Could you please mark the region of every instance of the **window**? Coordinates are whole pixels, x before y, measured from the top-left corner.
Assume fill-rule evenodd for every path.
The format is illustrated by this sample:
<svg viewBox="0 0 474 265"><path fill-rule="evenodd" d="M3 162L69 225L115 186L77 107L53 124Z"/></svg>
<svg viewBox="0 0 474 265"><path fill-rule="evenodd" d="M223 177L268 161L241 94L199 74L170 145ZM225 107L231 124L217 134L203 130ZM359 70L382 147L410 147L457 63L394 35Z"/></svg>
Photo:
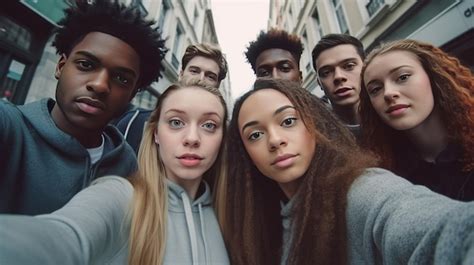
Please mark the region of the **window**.
<svg viewBox="0 0 474 265"><path fill-rule="evenodd" d="M22 49L27 51L30 49L32 41L32 35L29 30L19 25L13 21L6 17L1 16L0 19L0 40L4 40Z"/></svg>
<svg viewBox="0 0 474 265"><path fill-rule="evenodd" d="M162 3L162 7L160 12L158 24L161 29L163 29L165 25L163 24L166 22L166 18L169 10L170 10L170 5L168 1L169 0L163 0Z"/></svg>
<svg viewBox="0 0 474 265"><path fill-rule="evenodd" d="M313 21L315 29L317 29L317 30L319 34L318 38L320 39L323 35L322 27L320 26L318 10L316 8L311 16L311 17Z"/></svg>
<svg viewBox="0 0 474 265"><path fill-rule="evenodd" d="M341 33L345 34L349 33L349 31L346 20L344 15L343 8L341 2L343 1L339 0L332 0L332 1L335 11Z"/></svg>
<svg viewBox="0 0 474 265"><path fill-rule="evenodd" d="M366 6L366 8L370 17L371 17L385 4L385 0L368 0Z"/></svg>
<svg viewBox="0 0 474 265"><path fill-rule="evenodd" d="M173 44L172 61L172 65L176 68L174 69L178 69L179 65L179 61L177 55L180 51L178 50L180 49L183 36L183 31L178 23L176 30L175 40Z"/></svg>

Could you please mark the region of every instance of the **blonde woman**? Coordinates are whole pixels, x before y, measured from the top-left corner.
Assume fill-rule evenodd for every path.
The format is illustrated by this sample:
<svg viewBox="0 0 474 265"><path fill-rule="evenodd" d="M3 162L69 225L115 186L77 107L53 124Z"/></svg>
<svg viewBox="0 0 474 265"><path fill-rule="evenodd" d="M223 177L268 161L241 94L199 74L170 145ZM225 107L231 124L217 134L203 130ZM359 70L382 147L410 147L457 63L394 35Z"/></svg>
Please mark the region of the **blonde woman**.
<svg viewBox="0 0 474 265"><path fill-rule="evenodd" d="M171 85L161 96L144 132L139 154L139 172L131 180L132 185L124 178L113 176L101 177L97 182L74 197L66 206L52 214L34 217L26 216L0 216L0 238L0 260L12 264L125 264L198 264L229 264L227 253L217 220L213 210L211 188L219 179L224 167L222 154L225 147L221 144L225 135L227 115L225 103L218 89L206 86L199 81L190 81L184 84Z"/></svg>

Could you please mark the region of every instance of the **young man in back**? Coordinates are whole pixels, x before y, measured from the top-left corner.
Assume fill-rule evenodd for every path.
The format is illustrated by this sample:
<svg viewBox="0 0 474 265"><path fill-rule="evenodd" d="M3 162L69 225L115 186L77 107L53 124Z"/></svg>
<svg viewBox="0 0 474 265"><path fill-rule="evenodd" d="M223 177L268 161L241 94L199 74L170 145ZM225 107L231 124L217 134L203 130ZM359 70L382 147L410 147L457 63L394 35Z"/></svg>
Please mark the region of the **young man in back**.
<svg viewBox="0 0 474 265"><path fill-rule="evenodd" d="M65 11L66 16L61 20L53 43L60 57L55 74L57 80L56 99L45 99L18 107L1 100L0 107L0 213L35 214L49 213L61 207L73 196L97 177L113 174L127 177L136 171L136 156L116 128L107 125L115 116L122 112L139 88L146 86L159 78L162 67L161 62L166 51L163 40L150 21L146 21L138 11L115 1L97 0L90 4L86 1L79 1Z"/></svg>
<svg viewBox="0 0 474 265"><path fill-rule="evenodd" d="M289 34L288 32L278 29L271 29L267 32L261 31L256 40L249 43L247 50L245 53L247 60L251 65L256 77L269 77L279 79L285 79L302 82L302 74L299 65L300 59L304 48L300 39L298 36Z"/></svg>
<svg viewBox="0 0 474 265"><path fill-rule="evenodd" d="M325 36L317 43L312 52L313 66L317 74L318 82L331 103L334 112L348 127L357 138L360 134L360 127L359 123L360 119L358 111L360 88L360 75L365 55L362 43L357 39L349 35L341 34L330 34Z"/></svg>
<svg viewBox="0 0 474 265"><path fill-rule="evenodd" d="M222 80L226 77L228 69L227 62L224 56L219 48L213 45L204 43L202 44L192 44L187 47L185 53L182 58L181 65L181 70L179 75L179 79L188 78L196 78L201 80L214 87L219 87ZM142 137L144 126L150 115L153 110L140 109L136 109L126 112L121 119L115 123L117 127L123 134L125 139L132 147L137 154Z"/></svg>

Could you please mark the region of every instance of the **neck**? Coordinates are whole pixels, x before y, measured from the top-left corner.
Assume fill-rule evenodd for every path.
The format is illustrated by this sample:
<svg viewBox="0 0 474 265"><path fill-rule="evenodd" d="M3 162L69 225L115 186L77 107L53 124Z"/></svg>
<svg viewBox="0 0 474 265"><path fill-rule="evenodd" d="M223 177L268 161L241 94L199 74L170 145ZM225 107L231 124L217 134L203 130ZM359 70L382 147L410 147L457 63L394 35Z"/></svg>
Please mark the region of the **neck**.
<svg viewBox="0 0 474 265"><path fill-rule="evenodd" d="M430 162L434 162L437 156L445 149L448 144L448 135L446 129L441 120L441 118L437 111L434 110L422 123L415 127L406 131L406 135L413 144L421 157L426 161Z"/></svg>
<svg viewBox="0 0 474 265"><path fill-rule="evenodd" d="M57 103L56 103L53 108L51 112L51 116L57 127L64 132L70 135L80 142L85 148L92 148L100 146L102 142L102 136L103 128L100 130L91 130L79 128L70 122L64 115L62 111L59 107Z"/></svg>
<svg viewBox="0 0 474 265"><path fill-rule="evenodd" d="M297 180L286 183L278 183L278 184L285 195L289 200L295 195L298 189L301 182L300 178L299 180L298 178Z"/></svg>
<svg viewBox="0 0 474 265"><path fill-rule="evenodd" d="M198 177L200 178L192 179L175 179L169 178L170 180L171 181L180 186L185 190L189 198L193 200L195 199L202 179L202 177Z"/></svg>
<svg viewBox="0 0 474 265"><path fill-rule="evenodd" d="M343 106L335 105L337 104L332 105L334 113L346 124L352 125L356 125L360 124L360 117L358 111L359 102L356 102L358 103L351 105L347 106Z"/></svg>

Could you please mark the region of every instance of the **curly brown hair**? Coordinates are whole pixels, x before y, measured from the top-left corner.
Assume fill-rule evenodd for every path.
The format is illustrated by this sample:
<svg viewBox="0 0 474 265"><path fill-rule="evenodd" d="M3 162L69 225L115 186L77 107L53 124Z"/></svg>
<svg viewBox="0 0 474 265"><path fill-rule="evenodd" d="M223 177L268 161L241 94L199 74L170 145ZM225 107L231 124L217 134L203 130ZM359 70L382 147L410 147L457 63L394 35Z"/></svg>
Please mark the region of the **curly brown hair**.
<svg viewBox="0 0 474 265"><path fill-rule="evenodd" d="M462 162L464 171L474 170L474 76L468 68L461 65L459 60L449 55L440 49L430 44L412 40L400 40L384 44L370 53L367 57L361 72L362 87L360 97L359 111L361 116L362 136L362 145L380 156L383 167L392 170L396 170L394 147L404 141L402 134L385 124L376 113L372 105L364 83L364 74L368 66L375 57L393 51L405 51L410 52L417 56L424 70L429 76L434 99L435 108L439 110L444 125L448 133L450 142L458 144L463 148Z"/></svg>
<svg viewBox="0 0 474 265"><path fill-rule="evenodd" d="M346 218L345 216L347 193L351 184L366 168L375 164L376 159L368 154L361 153L352 134L321 101L294 81L269 79L257 79L252 90L243 95L235 104L226 142L228 159L233 162L228 167L225 190L219 192L225 192L225 203L221 205L225 213L219 217L223 227L223 233L230 253L232 264L279 264L282 253L282 218L280 214L280 201L285 198L277 183L264 175L255 167L245 149L239 132L238 117L242 105L253 93L262 89L271 88L284 94L297 110L301 119L308 130L316 139L315 152L309 167L303 177L299 189L293 198L294 204L292 217L293 223L291 244L289 249L288 264L313 264L316 260L318 264L347 264L347 255Z"/></svg>

